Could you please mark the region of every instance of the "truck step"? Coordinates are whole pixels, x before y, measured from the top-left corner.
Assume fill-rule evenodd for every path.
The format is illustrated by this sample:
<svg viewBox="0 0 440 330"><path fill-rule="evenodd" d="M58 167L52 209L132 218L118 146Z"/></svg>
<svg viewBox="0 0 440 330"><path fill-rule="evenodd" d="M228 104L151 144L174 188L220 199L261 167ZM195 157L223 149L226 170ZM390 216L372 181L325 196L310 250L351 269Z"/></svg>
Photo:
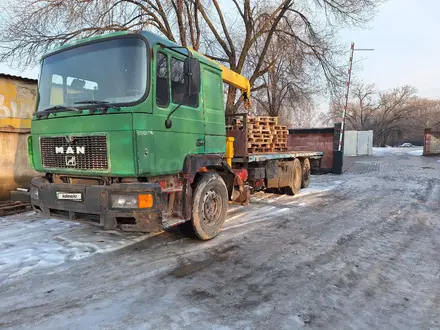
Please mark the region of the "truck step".
<svg viewBox="0 0 440 330"><path fill-rule="evenodd" d="M172 219L167 219L162 221L162 226L163 224L164 229L170 228L176 226L185 222L185 220L184 219L176 218L170 218Z"/></svg>

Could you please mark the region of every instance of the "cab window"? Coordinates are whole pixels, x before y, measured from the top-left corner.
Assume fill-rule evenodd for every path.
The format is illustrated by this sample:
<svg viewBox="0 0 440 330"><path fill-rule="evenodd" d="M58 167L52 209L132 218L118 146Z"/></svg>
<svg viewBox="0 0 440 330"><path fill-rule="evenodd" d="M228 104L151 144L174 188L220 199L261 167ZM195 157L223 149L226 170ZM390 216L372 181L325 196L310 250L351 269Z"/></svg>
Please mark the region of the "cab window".
<svg viewBox="0 0 440 330"><path fill-rule="evenodd" d="M172 101L173 103L186 105L192 107L198 107L198 103L199 95L192 95L188 97L187 92L189 87L185 85L184 72L184 63L182 60L172 57L171 60L171 81Z"/></svg>
<svg viewBox="0 0 440 330"><path fill-rule="evenodd" d="M156 102L158 106L163 107L167 107L169 104L170 95L169 80L168 58L166 54L160 52L157 53L156 68Z"/></svg>

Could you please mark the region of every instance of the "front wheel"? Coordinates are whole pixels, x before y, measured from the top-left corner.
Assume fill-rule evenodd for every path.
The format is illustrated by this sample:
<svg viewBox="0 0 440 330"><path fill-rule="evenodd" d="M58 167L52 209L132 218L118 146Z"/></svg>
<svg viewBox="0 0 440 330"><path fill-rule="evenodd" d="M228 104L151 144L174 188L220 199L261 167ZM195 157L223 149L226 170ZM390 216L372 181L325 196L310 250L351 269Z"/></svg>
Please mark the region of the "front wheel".
<svg viewBox="0 0 440 330"><path fill-rule="evenodd" d="M214 238L221 230L226 219L228 204L228 194L226 186L222 178L216 173L207 173L198 181L193 197L192 220L182 225L184 227L187 234L190 232L202 240L208 240Z"/></svg>

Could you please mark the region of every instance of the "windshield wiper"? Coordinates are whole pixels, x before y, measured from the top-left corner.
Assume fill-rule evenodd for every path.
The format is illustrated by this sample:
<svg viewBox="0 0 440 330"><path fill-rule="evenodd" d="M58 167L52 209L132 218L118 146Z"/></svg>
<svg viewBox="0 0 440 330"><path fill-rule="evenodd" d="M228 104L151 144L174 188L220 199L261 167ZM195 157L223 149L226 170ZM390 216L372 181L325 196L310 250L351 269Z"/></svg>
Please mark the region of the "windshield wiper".
<svg viewBox="0 0 440 330"><path fill-rule="evenodd" d="M82 100L84 101L78 101L73 103L76 104L87 104L96 105L104 108L104 113L106 113L109 108L113 108L117 110L121 110L119 106L115 106L114 103L111 103L107 101L91 100ZM94 109L90 109L90 113L92 114L94 113Z"/></svg>
<svg viewBox="0 0 440 330"><path fill-rule="evenodd" d="M37 118L38 119L42 119L40 118L45 117L47 118L52 112L55 116L56 113L63 112L68 112L70 111L82 113L82 110L74 107L64 106L60 105L56 105L56 106L51 107L43 110L36 114Z"/></svg>

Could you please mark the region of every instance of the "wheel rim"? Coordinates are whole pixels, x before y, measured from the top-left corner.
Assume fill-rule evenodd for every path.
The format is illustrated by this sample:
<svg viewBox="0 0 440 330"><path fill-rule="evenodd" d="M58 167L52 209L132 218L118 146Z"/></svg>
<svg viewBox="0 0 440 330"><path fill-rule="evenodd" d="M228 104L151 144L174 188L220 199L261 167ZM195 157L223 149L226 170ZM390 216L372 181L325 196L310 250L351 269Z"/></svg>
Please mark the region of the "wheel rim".
<svg viewBox="0 0 440 330"><path fill-rule="evenodd" d="M212 189L208 190L204 196L203 201L203 217L205 224L209 226L213 226L217 223L221 216L223 209L223 205L221 196L220 192L216 189L212 188Z"/></svg>
<svg viewBox="0 0 440 330"><path fill-rule="evenodd" d="M306 167L304 173L303 172L304 178L304 180L307 181L309 180L310 174L310 168L308 167Z"/></svg>

